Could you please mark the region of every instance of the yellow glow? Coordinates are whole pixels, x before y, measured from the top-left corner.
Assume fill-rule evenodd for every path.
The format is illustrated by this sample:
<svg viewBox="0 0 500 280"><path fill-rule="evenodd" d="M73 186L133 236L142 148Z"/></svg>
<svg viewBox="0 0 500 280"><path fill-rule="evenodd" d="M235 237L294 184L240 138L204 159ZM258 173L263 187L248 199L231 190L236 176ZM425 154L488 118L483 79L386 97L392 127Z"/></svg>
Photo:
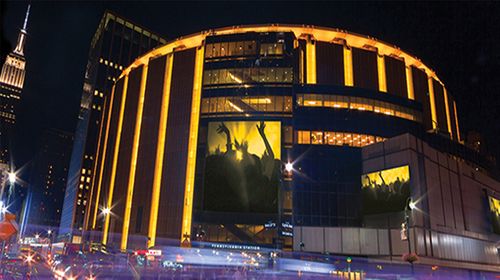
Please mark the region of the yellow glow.
<svg viewBox="0 0 500 280"><path fill-rule="evenodd" d="M243 151L242 153L239 149L237 152L236 150L236 159L240 161L243 159Z"/></svg>
<svg viewBox="0 0 500 280"><path fill-rule="evenodd" d="M123 89L122 100L121 100L119 117L117 126L117 130L116 141L114 149L113 157L111 174L109 187L107 201L105 208L112 209L112 202L114 187L116 176L116 171L118 159L118 154L120 145L123 120L125 103L126 99L128 84L128 75L125 77ZM107 244L108 233L110 220L111 215L105 215L105 219L103 231L102 243Z"/></svg>
<svg viewBox="0 0 500 280"><path fill-rule="evenodd" d="M497 199L490 196L489 197L490 211L491 211L497 215L495 216L500 216L500 200Z"/></svg>
<svg viewBox="0 0 500 280"><path fill-rule="evenodd" d="M385 57L382 55L377 55L377 61L378 77L379 91L383 92L387 92L386 76L385 61Z"/></svg>
<svg viewBox="0 0 500 280"><path fill-rule="evenodd" d="M248 98L244 97L246 98L242 98L242 102L243 101L248 104L252 105L261 104L270 104L272 103L271 99L267 97L263 98Z"/></svg>
<svg viewBox="0 0 500 280"><path fill-rule="evenodd" d="M133 143L128 184L127 193L125 204L125 210L124 214L122 232L120 249L124 251L127 247L128 236L130 223L130 219L132 204L134 188L136 170L138 153L140 140L140 136L142 121L142 116L144 104L145 93L148 69L148 64L145 64L143 67L140 89L138 107L137 111Z"/></svg>
<svg viewBox="0 0 500 280"><path fill-rule="evenodd" d="M414 91L413 84L412 71L410 66L408 66L407 65L406 70L407 89L408 98L412 100L414 100Z"/></svg>
<svg viewBox="0 0 500 280"><path fill-rule="evenodd" d="M231 101L227 100L228 104L237 111L239 112L243 112L243 110L239 107L233 103Z"/></svg>
<svg viewBox="0 0 500 280"><path fill-rule="evenodd" d="M235 81L240 84L242 83L242 80L234 75L230 72L228 72L229 75L231 79Z"/></svg>
<svg viewBox="0 0 500 280"><path fill-rule="evenodd" d="M366 174L362 176L362 188L369 187L369 186L374 187L377 185L389 185L399 179L399 181L409 181L410 178L409 165L378 171Z"/></svg>
<svg viewBox="0 0 500 280"><path fill-rule="evenodd" d="M434 71L427 66L419 59L403 51L395 46L373 38L368 36L355 34L334 28L319 27L303 25L293 25L289 24L285 25L275 24L269 25L256 25L234 26L204 31L182 37L169 42L162 46L151 51L138 59L123 71L120 77L128 74L130 70L142 64L145 64L150 58L171 53L175 49L186 49L201 46L207 35L221 35L242 33L249 32L293 32L297 38L303 38L308 35L314 37L315 41L330 42L334 39L343 39L350 47L363 48L369 46L377 48L380 55L395 56L400 58L405 61L406 66L414 66L424 70L426 74L442 84Z"/></svg>
<svg viewBox="0 0 500 280"><path fill-rule="evenodd" d="M438 124L437 122L436 109L435 104L435 100L433 84L433 80L430 76L428 79L429 98L430 100L431 111L432 125L433 129L436 129Z"/></svg>
<svg viewBox="0 0 500 280"><path fill-rule="evenodd" d="M204 46L202 46L196 51L195 68L193 85L192 102L189 136L188 153L186 171L186 176L184 201L182 225L181 236L181 243L182 245L185 237L190 243L192 216L192 206L194 183L196 160L197 143L198 135L199 121L201 97L201 91L203 67Z"/></svg>
<svg viewBox="0 0 500 280"><path fill-rule="evenodd" d="M92 206L92 200L94 189L98 163L100 158L100 152L99 154L101 143L101 139L103 131L104 125L105 116L103 112L99 131L97 151L95 160L93 170L91 189L89 200L88 211L86 211L85 216L84 225L84 229L87 229L91 212L90 210ZM102 174L102 170L104 161L108 129L109 127L109 121L111 114L113 96L114 96L115 87L113 85L111 93L111 98L107 104L109 108L108 117L106 128L104 143L103 158L101 162L101 169L99 174L97 190L97 196L95 202L93 219L92 224L92 229L96 228L95 227L95 223L98 209L98 204L100 192L100 187Z"/></svg>
<svg viewBox="0 0 500 280"><path fill-rule="evenodd" d="M306 47L306 72L307 84L316 84L316 44L311 40L307 40Z"/></svg>
<svg viewBox="0 0 500 280"><path fill-rule="evenodd" d="M453 137L451 129L451 120L449 110L448 97L446 88L443 88L444 92L445 106L447 122L447 130L450 135L451 138L453 138Z"/></svg>
<svg viewBox="0 0 500 280"><path fill-rule="evenodd" d="M303 49L300 49L299 60L299 81L300 83L304 83L304 65L303 67L304 61L304 53Z"/></svg>
<svg viewBox="0 0 500 280"><path fill-rule="evenodd" d="M455 100L453 103L454 111L455 120L457 136L457 140L460 142L462 141L461 139L459 127L457 111L456 104Z"/></svg>
<svg viewBox="0 0 500 280"><path fill-rule="evenodd" d="M159 129L156 154L153 187L151 202L151 206L149 224L148 235L149 239L148 248L155 245L157 222L160 195L163 164L164 151L166 135L168 114L169 106L170 90L172 71L173 59L173 55L168 55L167 57L165 74L163 92L161 110Z"/></svg>
<svg viewBox="0 0 500 280"><path fill-rule="evenodd" d="M266 147L256 127L260 123L256 121L225 121L224 123L231 133L231 142L235 144L236 140L240 143L244 141L248 142L248 153L258 155L256 156L261 156L266 152ZM281 158L281 133L280 122L272 121L265 121L266 126L265 129L267 138L276 159ZM226 149L226 138L222 136L216 131L220 124L220 122L210 122L208 130L208 154L215 154L217 149Z"/></svg>
<svg viewBox="0 0 500 280"><path fill-rule="evenodd" d="M353 71L352 56L352 52L350 48L345 45L344 44L343 51L344 72L344 82L345 86L354 86L353 78Z"/></svg>

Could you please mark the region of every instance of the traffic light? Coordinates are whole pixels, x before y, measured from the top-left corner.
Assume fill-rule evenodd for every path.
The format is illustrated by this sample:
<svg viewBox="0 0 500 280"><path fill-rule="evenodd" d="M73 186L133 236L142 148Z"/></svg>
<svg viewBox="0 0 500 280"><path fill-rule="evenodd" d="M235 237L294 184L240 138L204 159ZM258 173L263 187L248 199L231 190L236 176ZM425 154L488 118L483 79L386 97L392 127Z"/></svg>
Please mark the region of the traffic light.
<svg viewBox="0 0 500 280"><path fill-rule="evenodd" d="M348 261L346 262L350 264L352 262L352 258L351 257L347 257L346 261Z"/></svg>

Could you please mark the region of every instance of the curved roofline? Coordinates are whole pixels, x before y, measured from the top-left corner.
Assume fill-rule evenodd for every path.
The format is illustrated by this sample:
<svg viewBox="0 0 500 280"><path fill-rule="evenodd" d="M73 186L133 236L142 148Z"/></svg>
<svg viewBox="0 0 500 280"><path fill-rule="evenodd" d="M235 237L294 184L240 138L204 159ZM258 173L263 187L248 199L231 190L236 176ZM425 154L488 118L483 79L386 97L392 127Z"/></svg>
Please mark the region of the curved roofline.
<svg viewBox="0 0 500 280"><path fill-rule="evenodd" d="M325 42L345 41L347 46L366 49L367 47L377 49L379 54L389 56L403 58L406 66L414 66L425 71L428 77L432 77L444 87L444 85L434 71L426 65L418 58L402 50L396 46L366 35L359 34L336 28L322 27L311 25L283 24L257 24L253 25L238 25L206 30L180 37L168 42L164 45L154 49L135 60L132 64L125 68L119 78L127 74L134 68L146 63L150 58L171 53L177 49L187 49L199 46L207 36L216 35L222 35L243 33L250 32L293 32L297 38L302 38L310 36L315 40Z"/></svg>

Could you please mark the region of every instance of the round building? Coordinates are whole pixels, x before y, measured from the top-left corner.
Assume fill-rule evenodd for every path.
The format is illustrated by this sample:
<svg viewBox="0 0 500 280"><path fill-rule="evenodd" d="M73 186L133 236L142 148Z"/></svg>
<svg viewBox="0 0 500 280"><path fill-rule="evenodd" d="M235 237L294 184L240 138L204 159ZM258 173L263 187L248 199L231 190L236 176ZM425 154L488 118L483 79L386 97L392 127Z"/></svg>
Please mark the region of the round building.
<svg viewBox="0 0 500 280"><path fill-rule="evenodd" d="M425 163L427 158L439 166L445 165L450 178L440 182L440 197L425 196L417 206L429 212L439 211L444 221L450 215L454 216L453 225L444 222L444 227L467 228L468 213L458 217L467 210L466 203L453 196L454 187L461 179L457 170L478 164L462 144L455 101L435 72L418 59L395 46L370 37L341 30L314 26L275 25L236 26L206 31L179 38L147 53L125 69L115 83L112 95L106 102L92 182L92 198L85 228L102 232L101 242L124 249L167 244L172 241L186 245L198 242L242 243L309 251L367 255L395 255L388 243L398 234L410 201L416 201L434 188L433 165ZM412 211L409 236L434 232L441 222ZM374 235L378 243L364 253L362 244ZM411 245L416 251L431 245L419 241ZM436 207L450 200L454 203L450 210ZM315 240L321 235L323 239L320 246Z"/></svg>

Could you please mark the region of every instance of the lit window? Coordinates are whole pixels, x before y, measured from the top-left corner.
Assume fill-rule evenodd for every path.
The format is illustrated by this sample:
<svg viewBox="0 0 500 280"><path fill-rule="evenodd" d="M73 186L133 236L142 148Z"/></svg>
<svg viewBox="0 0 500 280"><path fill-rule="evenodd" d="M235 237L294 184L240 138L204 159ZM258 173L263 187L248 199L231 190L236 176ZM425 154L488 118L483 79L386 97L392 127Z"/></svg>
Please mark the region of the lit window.
<svg viewBox="0 0 500 280"><path fill-rule="evenodd" d="M380 114L383 114L414 121L421 122L421 119L417 111L400 106L367 98L345 96L310 94L297 94L297 103L299 106L314 107L321 107L351 109L363 111L368 111Z"/></svg>
<svg viewBox="0 0 500 280"><path fill-rule="evenodd" d="M312 131L311 136L311 144L323 144L323 132L319 131Z"/></svg>
<svg viewBox="0 0 500 280"><path fill-rule="evenodd" d="M361 147L379 142L385 141L385 138L378 136L368 135L364 134L350 133L341 132L319 131L297 131L297 144L306 144L325 145L346 146L357 147Z"/></svg>
<svg viewBox="0 0 500 280"><path fill-rule="evenodd" d="M311 135L310 131L298 131L298 138L297 140L298 144L310 144L311 142Z"/></svg>

